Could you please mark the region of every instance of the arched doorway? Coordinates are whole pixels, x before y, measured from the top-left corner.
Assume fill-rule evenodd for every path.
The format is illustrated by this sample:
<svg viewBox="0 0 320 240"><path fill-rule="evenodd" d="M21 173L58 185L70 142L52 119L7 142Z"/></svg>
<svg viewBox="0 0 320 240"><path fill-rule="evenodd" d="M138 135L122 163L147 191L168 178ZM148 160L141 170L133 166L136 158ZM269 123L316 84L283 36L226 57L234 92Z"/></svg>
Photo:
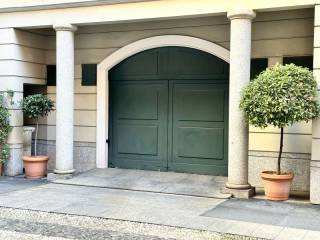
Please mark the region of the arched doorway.
<svg viewBox="0 0 320 240"><path fill-rule="evenodd" d="M109 73L109 166L123 168L145 169L152 170L165 170L181 172L218 175L227 175L228 125L228 63L215 56L199 50L183 47L160 47L138 53L124 60L112 68Z"/></svg>
<svg viewBox="0 0 320 240"><path fill-rule="evenodd" d="M107 168L109 160L108 157L109 116L109 70L116 65L125 59L133 55L146 50L160 47L175 46L197 49L215 56L223 60L228 63L230 62L230 51L214 43L198 38L180 35L163 35L142 39L129 44L119 49L107 57L98 64L97 73L97 119L96 142L96 164L97 168Z"/></svg>

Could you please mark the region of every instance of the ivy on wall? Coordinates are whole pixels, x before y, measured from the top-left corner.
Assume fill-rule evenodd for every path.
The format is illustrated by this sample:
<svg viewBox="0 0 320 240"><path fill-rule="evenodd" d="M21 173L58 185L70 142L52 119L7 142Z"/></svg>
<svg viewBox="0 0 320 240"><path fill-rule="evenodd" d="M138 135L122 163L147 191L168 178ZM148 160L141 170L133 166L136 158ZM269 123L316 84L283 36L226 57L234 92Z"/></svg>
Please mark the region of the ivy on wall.
<svg viewBox="0 0 320 240"><path fill-rule="evenodd" d="M9 146L7 142L8 136L11 128L9 122L9 118L10 114L6 104L5 98L3 94L0 94L0 163L4 163L9 157Z"/></svg>

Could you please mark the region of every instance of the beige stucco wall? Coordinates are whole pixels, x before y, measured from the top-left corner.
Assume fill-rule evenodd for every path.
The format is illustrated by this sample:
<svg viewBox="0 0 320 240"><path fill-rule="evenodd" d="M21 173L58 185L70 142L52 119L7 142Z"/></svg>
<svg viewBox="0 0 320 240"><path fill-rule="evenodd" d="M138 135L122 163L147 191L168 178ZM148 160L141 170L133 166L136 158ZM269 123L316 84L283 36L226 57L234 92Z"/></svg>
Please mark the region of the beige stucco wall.
<svg viewBox="0 0 320 240"><path fill-rule="evenodd" d="M125 45L147 37L168 34L177 34L198 37L218 44L229 49L229 30L230 24L226 16L191 18L187 19L143 22L135 23L86 26L80 26L75 36L75 141L94 143L96 139L96 87L81 87L81 63L99 63L110 54ZM296 10L259 13L253 23L252 42L252 58L267 57L271 60L275 58L286 56L297 56L312 55L313 49L313 9ZM284 163L288 167L299 173L294 185L294 190L307 191L309 182L309 163L311 148L311 124L299 123L285 130L285 144L284 149L286 153ZM257 173L264 168L274 166L276 153L278 149L279 133L277 129L269 128L262 130L251 127L249 148L250 152L249 170L250 168L249 180L256 186L262 186ZM46 64L55 64L55 32L49 28L40 30L34 30L22 39L40 39L27 44L35 50L31 55L33 61L42 63L44 51ZM41 122L39 137L44 140L55 140L55 112ZM48 87L47 91L49 96L55 99L55 87ZM43 71L35 70L41 79L43 78Z"/></svg>
<svg viewBox="0 0 320 240"><path fill-rule="evenodd" d="M21 157L23 150L23 116L19 102L23 99L23 84L46 84L46 74L45 70L46 52L43 48L44 38L41 36L24 31L18 30L11 28L4 28L0 30L0 93L6 92L8 89L14 91L13 104L10 104L10 124L12 128L8 140L10 147L10 160L5 167L5 173L8 175L16 175L22 173L22 162ZM9 103L12 100L8 99Z"/></svg>
<svg viewBox="0 0 320 240"><path fill-rule="evenodd" d="M204 18L137 23L80 27L76 33L75 44L75 126L81 128L86 128L82 131L86 136L80 134L76 136L75 141L82 141L95 142L95 131L96 87L87 87L81 86L81 64L86 63L99 63L110 54L121 47L137 40L148 37L167 34L179 34L197 37L214 42L226 48L229 48L229 20L225 17L208 17ZM312 55L313 47L313 9L307 9L305 10L300 10L270 13L262 13L258 15L253 24L252 58L283 56L295 56ZM311 132L310 124L297 124L292 127L287 129L285 133L290 134L290 138L287 138L288 143L285 147L285 151L293 152L310 153L310 145L308 136ZM250 150L277 150L277 129L269 128L263 130L252 128L250 130ZM50 30L41 32L47 35L46 46L49 50L46 53L46 64L55 64L55 33ZM56 121L53 113L45 122L53 129ZM55 98L55 87L47 87L49 97ZM47 131L46 139L54 140L53 131ZM300 144L301 140L304 144Z"/></svg>
<svg viewBox="0 0 320 240"><path fill-rule="evenodd" d="M0 91L6 91L9 89L14 91L14 95L12 108L12 126L14 126L9 142L12 143L20 143L21 139L15 131L23 132L22 130L17 128L22 127L23 123L20 118L13 117L19 114L15 111L20 111L19 101L23 98L23 84L46 84L46 52L44 48L44 42L45 38L36 34L21 30L9 28L5 28L0 30Z"/></svg>

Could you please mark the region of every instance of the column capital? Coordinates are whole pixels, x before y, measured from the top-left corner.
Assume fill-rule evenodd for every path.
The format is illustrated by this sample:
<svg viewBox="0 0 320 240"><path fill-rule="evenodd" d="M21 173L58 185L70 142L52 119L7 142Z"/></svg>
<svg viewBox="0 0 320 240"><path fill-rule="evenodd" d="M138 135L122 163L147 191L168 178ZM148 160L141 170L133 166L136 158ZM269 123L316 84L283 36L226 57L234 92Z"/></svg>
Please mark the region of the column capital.
<svg viewBox="0 0 320 240"><path fill-rule="evenodd" d="M247 19L251 20L255 18L256 17L256 13L253 10L249 9L234 9L236 10L232 10L227 13L227 17L231 20L238 19Z"/></svg>
<svg viewBox="0 0 320 240"><path fill-rule="evenodd" d="M53 27L55 30L56 31L69 31L73 32L77 30L77 27L71 24L67 23L57 23L53 25Z"/></svg>

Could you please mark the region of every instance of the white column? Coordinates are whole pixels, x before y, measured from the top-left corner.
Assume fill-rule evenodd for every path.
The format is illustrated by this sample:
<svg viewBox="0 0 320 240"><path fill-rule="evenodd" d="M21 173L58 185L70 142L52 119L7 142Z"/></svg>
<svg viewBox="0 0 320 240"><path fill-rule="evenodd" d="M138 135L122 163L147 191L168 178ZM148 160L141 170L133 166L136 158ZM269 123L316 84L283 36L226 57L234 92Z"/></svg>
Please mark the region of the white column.
<svg viewBox="0 0 320 240"><path fill-rule="evenodd" d="M251 10L236 10L238 11L229 12L228 17L231 22L230 51L230 59L229 104L229 127L228 150L228 180L225 191L234 195L234 197L247 198L253 194L253 190L248 182L248 125L245 119L243 112L239 109L239 105L241 96L241 89L250 82L251 38L251 20L255 17L255 13Z"/></svg>
<svg viewBox="0 0 320 240"><path fill-rule="evenodd" d="M68 174L74 172L73 163L73 138L74 134L73 125L74 121L73 117L74 105L74 31L76 31L76 27L69 24L61 24L53 26L56 31L56 66L57 70L56 97L56 166L54 172L60 174Z"/></svg>
<svg viewBox="0 0 320 240"><path fill-rule="evenodd" d="M316 119L312 121L312 148L310 168L310 199L311 203L316 204L320 204L320 119ZM316 5L315 7L314 38L314 46L313 65L313 69L314 75L318 84L318 94L320 94L320 35L320 5Z"/></svg>

